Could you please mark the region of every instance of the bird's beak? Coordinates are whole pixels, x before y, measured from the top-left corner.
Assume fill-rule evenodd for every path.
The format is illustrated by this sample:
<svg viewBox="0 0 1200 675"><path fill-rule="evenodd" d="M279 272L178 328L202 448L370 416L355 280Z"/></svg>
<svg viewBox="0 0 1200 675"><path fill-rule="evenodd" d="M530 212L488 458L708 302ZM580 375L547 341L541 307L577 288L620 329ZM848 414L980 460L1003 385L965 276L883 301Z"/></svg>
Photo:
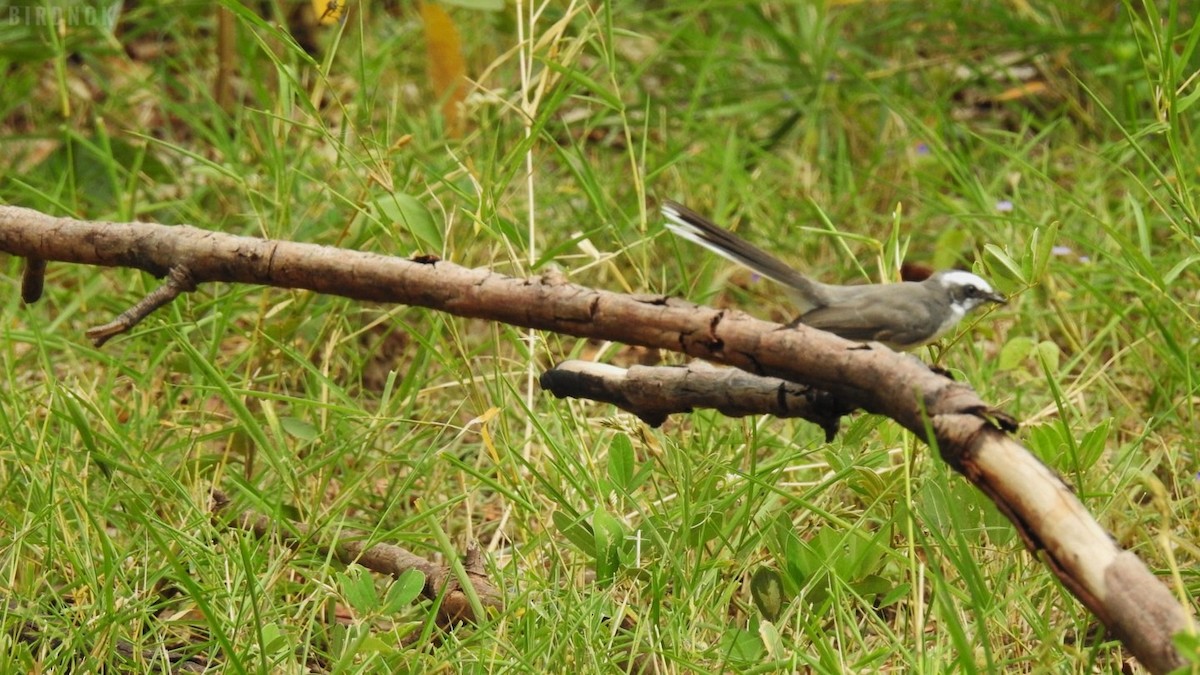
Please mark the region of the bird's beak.
<svg viewBox="0 0 1200 675"><path fill-rule="evenodd" d="M985 296L985 299L991 302L999 305L1003 305L1007 304L1007 298L1003 295L997 292L993 292Z"/></svg>

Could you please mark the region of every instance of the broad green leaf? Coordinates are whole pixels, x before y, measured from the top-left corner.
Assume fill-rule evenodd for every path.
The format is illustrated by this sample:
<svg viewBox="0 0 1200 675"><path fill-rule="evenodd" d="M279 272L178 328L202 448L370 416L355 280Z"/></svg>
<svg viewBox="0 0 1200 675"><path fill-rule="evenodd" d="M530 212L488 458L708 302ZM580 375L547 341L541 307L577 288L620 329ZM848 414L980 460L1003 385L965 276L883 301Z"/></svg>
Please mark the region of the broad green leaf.
<svg viewBox="0 0 1200 675"><path fill-rule="evenodd" d="M778 572L771 568L763 566L757 569L752 576L750 585L752 599L759 610L768 621L776 621L782 612L784 601L784 593L782 580Z"/></svg>
<svg viewBox="0 0 1200 675"><path fill-rule="evenodd" d="M767 620L759 623L758 630L759 636L769 656L774 659L785 659L790 649L785 646L778 630L771 621Z"/></svg>
<svg viewBox="0 0 1200 675"><path fill-rule="evenodd" d="M911 592L911 584L907 583L902 583L894 587L877 602L877 607L882 608L887 607L897 602L906 596Z"/></svg>
<svg viewBox="0 0 1200 675"><path fill-rule="evenodd" d="M687 531L688 541L693 545L699 546L721 536L721 526L720 517L710 511L697 511L694 515Z"/></svg>
<svg viewBox="0 0 1200 675"><path fill-rule="evenodd" d="M857 595L869 600L883 596L891 591L893 586L892 582L887 578L878 574L869 574L864 577L854 582L851 586Z"/></svg>
<svg viewBox="0 0 1200 675"><path fill-rule="evenodd" d="M1027 442L1029 447L1039 459L1053 466L1057 464L1060 458L1069 447L1069 445L1058 426L1053 424L1040 424L1027 427Z"/></svg>
<svg viewBox="0 0 1200 675"><path fill-rule="evenodd" d="M1031 248L1033 252L1033 263L1028 282L1037 283L1042 279L1053 253L1053 249L1058 236L1059 228L1059 223L1056 221L1049 224L1044 231L1040 228L1035 230Z"/></svg>
<svg viewBox="0 0 1200 675"><path fill-rule="evenodd" d="M1059 369L1060 357L1061 351L1057 344L1051 341L1041 341L1036 346L1036 350L1039 360L1048 376L1052 376L1057 374Z"/></svg>
<svg viewBox="0 0 1200 675"><path fill-rule="evenodd" d="M628 436L620 432L615 436L610 444L608 456L608 474L612 483L626 493L630 490L635 466L633 445Z"/></svg>
<svg viewBox="0 0 1200 675"><path fill-rule="evenodd" d="M557 530L584 553L592 557L596 556L596 545L592 527L581 519L573 517L563 511L557 510L552 513L551 518Z"/></svg>
<svg viewBox="0 0 1200 675"><path fill-rule="evenodd" d="M596 574L598 580L611 580L619 567L619 547L624 543L625 535L625 529L622 523L616 518L603 509L597 509L594 513L592 518L596 553Z"/></svg>
<svg viewBox="0 0 1200 675"><path fill-rule="evenodd" d="M377 636L372 634L361 638L355 645L355 656L360 658L365 656L376 655L380 655L385 656L395 654L398 650L397 645L395 641L389 642L385 641Z"/></svg>
<svg viewBox="0 0 1200 675"><path fill-rule="evenodd" d="M387 592L384 604L384 613L396 613L409 605L419 597L424 588L426 577L420 570L411 569L406 571L392 583Z"/></svg>
<svg viewBox="0 0 1200 675"><path fill-rule="evenodd" d="M1032 351L1034 347L1034 339L1023 336L1017 336L1009 339L1002 348L998 358L997 369L1001 371L1013 370L1022 364Z"/></svg>
<svg viewBox="0 0 1200 675"><path fill-rule="evenodd" d="M1020 266L1006 251L992 244L986 244L985 251L1000 267L1010 278L1022 282L1026 281Z"/></svg>
<svg viewBox="0 0 1200 675"><path fill-rule="evenodd" d="M295 417L285 416L279 418L279 423L281 427L288 435L307 442L314 442L319 436L319 431L315 426L308 422Z"/></svg>
<svg viewBox="0 0 1200 675"><path fill-rule="evenodd" d="M380 602L375 587L373 578L369 571L359 565L352 565L346 572L337 574L342 594L348 604L357 611L364 614L372 613L379 608Z"/></svg>
<svg viewBox="0 0 1200 675"><path fill-rule="evenodd" d="M1079 470L1087 470L1094 466L1104 453L1112 422L1112 417L1102 421L1095 427L1087 432L1079 442L1078 453Z"/></svg>
<svg viewBox="0 0 1200 675"><path fill-rule="evenodd" d="M796 588L801 588L816 571L816 567L819 563L812 549L793 532L789 532L785 541L785 568L791 581Z"/></svg>
<svg viewBox="0 0 1200 675"><path fill-rule="evenodd" d="M286 648L288 644L286 633L280 627L277 623L271 622L262 626L262 637L266 652L272 655L281 650Z"/></svg>
<svg viewBox="0 0 1200 675"><path fill-rule="evenodd" d="M443 248L443 238L441 229L436 225L433 217L420 201L413 196L402 193L393 193L376 198L371 204L376 215L386 226L392 226L407 231L417 238L420 246L425 247L426 252L441 252Z"/></svg>
<svg viewBox="0 0 1200 675"><path fill-rule="evenodd" d="M721 650L732 662L746 665L760 663L764 655L764 646L761 638L757 632L730 626L721 639Z"/></svg>

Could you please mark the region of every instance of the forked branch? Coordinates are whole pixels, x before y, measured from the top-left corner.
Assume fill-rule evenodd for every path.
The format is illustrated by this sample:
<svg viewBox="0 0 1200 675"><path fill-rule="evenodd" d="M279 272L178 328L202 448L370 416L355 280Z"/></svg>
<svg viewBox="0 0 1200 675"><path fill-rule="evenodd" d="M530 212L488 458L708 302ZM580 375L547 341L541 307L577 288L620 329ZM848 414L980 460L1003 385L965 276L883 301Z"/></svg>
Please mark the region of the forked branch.
<svg viewBox="0 0 1200 675"><path fill-rule="evenodd" d="M307 290L363 300L420 306L460 316L492 320L518 326L676 351L826 392L844 409L858 408L888 416L928 443L935 444L944 459L988 495L1015 525L1029 549L1045 560L1067 589L1096 614L1151 672L1165 672L1185 663L1171 636L1190 627L1191 615L1134 554L1121 550L1059 478L1010 436L1016 421L982 401L970 387L934 372L915 357L855 343L804 326L786 327L733 312L711 309L667 297L623 295L570 284L557 275L524 280L429 258L410 260L320 246L226 235L190 227L135 223L96 223L53 217L18 207L0 207L0 251L32 259L141 269L161 277L174 268L185 268L195 284L214 282L248 283Z"/></svg>

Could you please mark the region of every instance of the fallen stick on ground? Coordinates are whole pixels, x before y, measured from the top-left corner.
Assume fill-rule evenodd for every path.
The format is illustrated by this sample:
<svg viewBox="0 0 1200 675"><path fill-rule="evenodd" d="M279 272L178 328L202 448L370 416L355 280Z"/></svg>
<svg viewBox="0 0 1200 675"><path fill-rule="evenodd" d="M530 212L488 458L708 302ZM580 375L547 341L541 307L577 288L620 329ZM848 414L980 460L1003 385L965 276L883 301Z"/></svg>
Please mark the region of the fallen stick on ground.
<svg viewBox="0 0 1200 675"><path fill-rule="evenodd" d="M440 565L393 544L380 543L368 545L359 540L345 538L331 544L317 544L322 551L332 551L337 559L345 564L355 563L375 572L397 577L410 569L424 573L425 581L422 593L427 599L434 600L444 594L438 613L438 622L444 629L462 621L480 621L475 605L484 612L502 607L501 592L489 581L484 571L480 551L474 546L468 548L463 563L470 589L457 579L450 565ZM230 513L230 498L218 489L211 492L211 511L220 521L254 533L259 538L276 537L291 548L311 542L311 535L303 525L298 523L278 523L266 516L250 511ZM475 600L470 597L473 592Z"/></svg>

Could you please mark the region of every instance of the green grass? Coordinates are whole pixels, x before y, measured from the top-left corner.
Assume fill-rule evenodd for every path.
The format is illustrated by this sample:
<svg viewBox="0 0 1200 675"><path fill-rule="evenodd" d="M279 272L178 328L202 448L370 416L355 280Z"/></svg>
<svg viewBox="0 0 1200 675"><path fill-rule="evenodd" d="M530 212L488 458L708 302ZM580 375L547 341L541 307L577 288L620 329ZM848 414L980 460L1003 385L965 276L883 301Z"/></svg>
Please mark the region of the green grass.
<svg viewBox="0 0 1200 675"><path fill-rule="evenodd" d="M327 54L310 61L270 18L238 13L238 107L222 112L210 94L215 72L212 5L150 2L128 9L119 41L93 25L0 24L1 202L96 220L143 219L409 256L419 251L520 276L559 266L576 282L612 290L671 293L784 321L792 316L777 290L666 234L652 204L665 197L686 202L829 282L895 279L902 259L976 269L1014 300L927 354L1025 423L1019 438L1064 476L1100 521L1189 601L1197 596L1198 262L1195 11L1188 4L883 3L624 3L535 7L538 17L451 7L476 86L468 102L464 137L448 138L428 83L420 18L412 8L356 7L346 24L322 35ZM541 370L569 357L636 363L632 350L433 314L276 289L206 285L97 351L83 338L157 284L144 273L50 264L46 298L29 308L19 302L20 260L4 259L0 356L0 585L5 591L0 672L156 671L117 645L201 654L222 672L622 671L656 664L664 672L1120 672L1129 656L1055 580L986 499L890 421L857 415L831 444L804 422L698 413L652 430L608 406L554 399L531 386ZM348 532L443 560L478 539L506 608L481 625L439 631L426 601L387 611L361 601L362 577L321 550ZM238 506L312 528L312 540L293 548L213 523L206 499L216 485Z"/></svg>

